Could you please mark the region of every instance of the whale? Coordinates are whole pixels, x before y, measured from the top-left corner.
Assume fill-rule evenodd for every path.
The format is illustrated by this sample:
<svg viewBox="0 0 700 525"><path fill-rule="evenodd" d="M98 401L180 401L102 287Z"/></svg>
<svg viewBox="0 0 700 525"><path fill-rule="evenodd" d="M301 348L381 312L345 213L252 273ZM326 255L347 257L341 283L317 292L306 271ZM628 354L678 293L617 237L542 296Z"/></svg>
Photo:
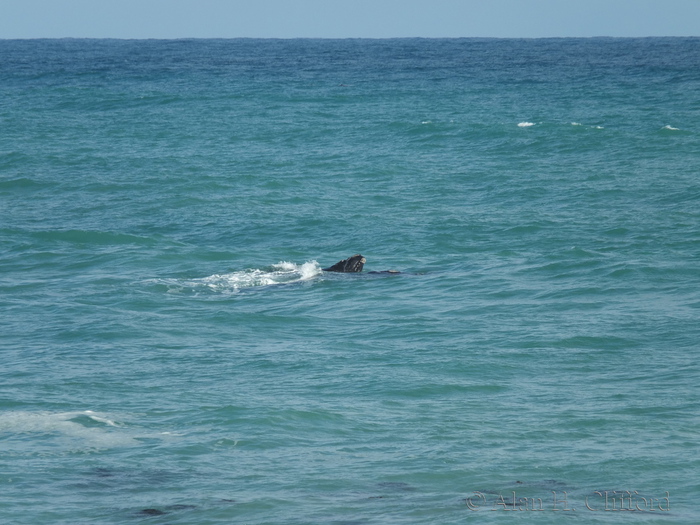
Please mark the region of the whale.
<svg viewBox="0 0 700 525"><path fill-rule="evenodd" d="M323 271L346 273L357 273L362 272L366 259L365 257L360 254L356 254L342 260L327 268L323 268Z"/></svg>
<svg viewBox="0 0 700 525"><path fill-rule="evenodd" d="M366 263L366 258L360 254L356 254L342 260L327 268L323 268L323 271L345 273L359 273L363 271L364 264ZM384 271L371 271L366 273L373 274L397 274L401 272L394 270L386 270Z"/></svg>

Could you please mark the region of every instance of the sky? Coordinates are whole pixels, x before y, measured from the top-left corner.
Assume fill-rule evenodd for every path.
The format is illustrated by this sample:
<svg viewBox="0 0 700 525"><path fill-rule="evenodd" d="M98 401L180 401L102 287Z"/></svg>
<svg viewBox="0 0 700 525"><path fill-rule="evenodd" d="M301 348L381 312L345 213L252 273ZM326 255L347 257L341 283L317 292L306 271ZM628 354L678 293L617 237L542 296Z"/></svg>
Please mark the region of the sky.
<svg viewBox="0 0 700 525"><path fill-rule="evenodd" d="M515 38L612 36L619 37L670 36L700 36L700 0L0 0L0 38L236 38L240 37L273 38L509 37Z"/></svg>

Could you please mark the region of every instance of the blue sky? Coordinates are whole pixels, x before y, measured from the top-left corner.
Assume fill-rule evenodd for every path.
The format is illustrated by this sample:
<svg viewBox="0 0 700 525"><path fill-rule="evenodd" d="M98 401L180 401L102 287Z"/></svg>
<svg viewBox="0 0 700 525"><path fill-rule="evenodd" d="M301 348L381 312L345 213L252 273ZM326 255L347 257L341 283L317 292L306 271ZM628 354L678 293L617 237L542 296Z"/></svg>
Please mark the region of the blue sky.
<svg viewBox="0 0 700 525"><path fill-rule="evenodd" d="M240 37L285 38L308 37L320 38L457 37L489 37L700 36L700 0L0 0L0 38L52 38L59 37L128 38L229 38Z"/></svg>

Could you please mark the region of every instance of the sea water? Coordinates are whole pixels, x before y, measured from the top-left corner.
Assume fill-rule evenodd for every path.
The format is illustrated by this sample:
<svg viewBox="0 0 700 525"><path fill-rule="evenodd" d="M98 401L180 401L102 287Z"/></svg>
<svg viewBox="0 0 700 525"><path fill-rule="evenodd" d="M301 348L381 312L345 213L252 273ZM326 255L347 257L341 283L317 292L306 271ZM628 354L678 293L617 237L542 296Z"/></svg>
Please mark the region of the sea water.
<svg viewBox="0 0 700 525"><path fill-rule="evenodd" d="M700 519L700 38L649 39L443 40L198 40L164 41L72 40L0 41L0 521L10 524L143 523L166 524L436 524L521 522L528 523L698 523ZM358 252L368 258L363 274L325 274L321 269ZM391 268L400 274L369 274Z"/></svg>

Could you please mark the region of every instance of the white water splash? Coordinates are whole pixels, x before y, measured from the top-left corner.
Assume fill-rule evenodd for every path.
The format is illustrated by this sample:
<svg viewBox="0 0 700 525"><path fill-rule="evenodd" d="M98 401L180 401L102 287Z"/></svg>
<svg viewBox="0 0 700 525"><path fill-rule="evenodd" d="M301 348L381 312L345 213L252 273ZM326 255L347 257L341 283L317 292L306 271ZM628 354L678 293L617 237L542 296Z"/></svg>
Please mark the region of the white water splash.
<svg viewBox="0 0 700 525"><path fill-rule="evenodd" d="M604 129L604 126L594 125L592 126L588 126L589 128L594 129ZM584 126L584 124L577 122L571 122L571 125L574 126Z"/></svg>
<svg viewBox="0 0 700 525"><path fill-rule="evenodd" d="M521 122L517 124L517 126L522 128L534 126L535 124L536 123L528 122Z"/></svg>
<svg viewBox="0 0 700 525"><path fill-rule="evenodd" d="M290 262L282 261L267 268L259 269L248 269L225 274L214 274L208 277L185 280L158 280L157 282L169 286L171 292L178 292L189 289L193 291L202 290L220 293L235 293L241 289L294 283L307 281L321 274L322 270L319 264L314 260L300 265Z"/></svg>

